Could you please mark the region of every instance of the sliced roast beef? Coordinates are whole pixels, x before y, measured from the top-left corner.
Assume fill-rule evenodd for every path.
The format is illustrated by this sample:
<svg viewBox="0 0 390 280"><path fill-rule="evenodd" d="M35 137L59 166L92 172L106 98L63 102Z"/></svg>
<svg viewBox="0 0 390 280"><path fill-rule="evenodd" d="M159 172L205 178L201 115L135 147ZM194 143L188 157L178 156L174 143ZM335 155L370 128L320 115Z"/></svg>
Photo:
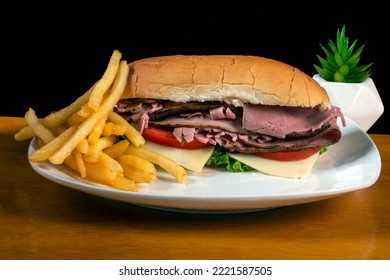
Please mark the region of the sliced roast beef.
<svg viewBox="0 0 390 280"><path fill-rule="evenodd" d="M235 120L227 119L221 119L215 120L208 117L203 117L195 116L190 118L174 117L170 117L157 121L153 121L149 120L149 124L155 126L170 127L174 128L175 127L184 127L207 128L213 128L231 132L246 134L251 134L255 135L256 133L248 131L242 128L241 123L242 125L242 118L236 118Z"/></svg>
<svg viewBox="0 0 390 280"><path fill-rule="evenodd" d="M327 146L338 142L341 136L338 125L334 121L322 127L320 131L315 134L310 133L305 137L298 138L294 137L287 137L283 139L268 136L260 134L253 135L237 133L219 129L201 128L187 128L179 127L175 128L173 132L176 138L180 142L184 141L189 142L195 139L204 143L209 143L213 145L218 144L229 149L230 152L251 153L276 151L297 150L302 149Z"/></svg>
<svg viewBox="0 0 390 280"><path fill-rule="evenodd" d="M247 139L243 139L242 142L246 146L244 147L235 149L236 152L247 153L277 151L296 150L310 148L328 146L338 142L340 140L341 134L338 126L335 121L323 126L318 133L310 135L306 137L296 138L287 138L283 139L274 138L273 141L268 142L264 143L260 143L249 138Z"/></svg>
<svg viewBox="0 0 390 280"><path fill-rule="evenodd" d="M307 132L319 130L326 124L341 114L338 108L334 107L330 110L319 106L313 108L301 107L289 107L245 104L243 111L243 128L250 131L280 138L284 138L288 135L294 134L299 135L303 133L305 135Z"/></svg>
<svg viewBox="0 0 390 280"><path fill-rule="evenodd" d="M147 101L142 103L142 99L126 99L124 100L120 100L117 105L117 111L120 113L129 113L134 114L142 112L146 112L149 116L149 120L157 120L171 116L185 116L195 114L199 114L200 112L209 113L214 108L225 108L223 113L229 118L233 118L235 114L242 115L242 108L237 108L233 106L227 104L223 102L189 102L185 103L162 100L157 101L153 100L146 99ZM159 106L159 110L153 110L151 113L151 109ZM213 110L215 116L218 112Z"/></svg>
<svg viewBox="0 0 390 280"><path fill-rule="evenodd" d="M321 107L305 108L247 104L237 108L222 102L198 102L178 103L170 101L156 100L149 100L140 104L140 99L120 101L117 107L117 111L130 121L141 131L149 125L172 128L173 133L179 142L189 142L195 139L202 142L214 145L218 144L227 148L232 152L251 153L265 151L278 151L327 146L338 142L341 136L341 132L337 124L337 119L341 118L343 127L345 123L343 115L338 107L328 109Z"/></svg>

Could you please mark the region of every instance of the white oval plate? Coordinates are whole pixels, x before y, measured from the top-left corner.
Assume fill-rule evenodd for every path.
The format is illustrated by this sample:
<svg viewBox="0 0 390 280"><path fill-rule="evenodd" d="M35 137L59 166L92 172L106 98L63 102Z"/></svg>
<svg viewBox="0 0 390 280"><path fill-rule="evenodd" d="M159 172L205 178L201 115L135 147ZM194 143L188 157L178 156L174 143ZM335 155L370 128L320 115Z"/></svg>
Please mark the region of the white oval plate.
<svg viewBox="0 0 390 280"><path fill-rule="evenodd" d="M105 198L157 209L180 212L203 213L232 213L258 211L272 208L319 201L368 187L374 184L380 175L381 167L381 159L376 146L369 136L351 120L346 118L347 124L345 128L341 127L342 137L338 143L329 147L328 151L319 157L309 177L303 180L274 177L254 172L238 173L225 172L207 168L199 175L188 172L186 182L182 184L176 183L174 178L169 174L162 171L158 172L159 181L148 184L139 184L139 192L124 192L79 177L76 173L62 165L53 165L48 161L36 163L30 162L33 169L43 177L60 184L89 194ZM29 147L28 154L33 153L37 147L37 140L33 139Z"/></svg>

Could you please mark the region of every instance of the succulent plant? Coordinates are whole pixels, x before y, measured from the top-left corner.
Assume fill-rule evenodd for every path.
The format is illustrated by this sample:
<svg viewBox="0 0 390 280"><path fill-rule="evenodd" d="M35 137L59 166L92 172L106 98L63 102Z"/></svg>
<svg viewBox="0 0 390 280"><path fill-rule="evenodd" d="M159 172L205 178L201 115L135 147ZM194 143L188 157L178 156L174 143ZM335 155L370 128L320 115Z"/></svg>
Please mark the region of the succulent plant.
<svg viewBox="0 0 390 280"><path fill-rule="evenodd" d="M365 65L358 65L359 63L361 54L365 45L363 44L357 48L357 39L349 46L349 39L345 34L345 25L343 25L342 29L337 29L336 44L330 38L328 42L329 49L320 43L321 48L325 54L325 58L319 55L316 55L319 61L321 66L314 64L315 69L322 78L328 81L335 82L359 83L364 81L371 76L373 62Z"/></svg>

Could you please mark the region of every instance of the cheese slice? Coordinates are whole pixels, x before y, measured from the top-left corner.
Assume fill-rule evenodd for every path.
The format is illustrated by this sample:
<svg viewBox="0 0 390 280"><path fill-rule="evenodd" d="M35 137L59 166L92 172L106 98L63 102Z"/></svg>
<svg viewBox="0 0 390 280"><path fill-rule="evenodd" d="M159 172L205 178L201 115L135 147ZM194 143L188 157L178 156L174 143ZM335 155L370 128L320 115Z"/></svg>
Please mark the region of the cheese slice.
<svg viewBox="0 0 390 280"><path fill-rule="evenodd" d="M202 149L191 150L174 148L162 145L157 144L149 141L146 141L143 148L153 151L170 158L177 162L180 165L186 169L197 172L201 172L204 166L209 158L212 154L214 150L214 146L210 146Z"/></svg>
<svg viewBox="0 0 390 280"><path fill-rule="evenodd" d="M230 154L229 152L229 156L263 173L270 175L282 177L300 179L307 178L310 174L311 170L319 155L319 152L303 160L295 161L280 161L263 158L256 156L248 154Z"/></svg>
<svg viewBox="0 0 390 280"><path fill-rule="evenodd" d="M265 174L281 177L301 179L308 177L319 155L319 152L303 160L295 161L280 161L268 159L248 154L233 154L229 153L229 156ZM170 158L177 162L180 165L189 170L200 173L214 150L214 146L210 146L199 150L195 150L179 149L157 144L146 140L144 148L153 151Z"/></svg>

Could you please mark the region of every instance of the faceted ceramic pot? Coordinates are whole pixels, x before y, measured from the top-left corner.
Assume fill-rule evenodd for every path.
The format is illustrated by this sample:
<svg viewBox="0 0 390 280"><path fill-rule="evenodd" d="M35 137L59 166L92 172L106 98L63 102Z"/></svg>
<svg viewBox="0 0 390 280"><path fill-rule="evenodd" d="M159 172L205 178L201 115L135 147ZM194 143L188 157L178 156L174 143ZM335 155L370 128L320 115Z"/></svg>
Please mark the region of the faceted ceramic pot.
<svg viewBox="0 0 390 280"><path fill-rule="evenodd" d="M366 131L377 121L384 111L384 107L382 101L373 81L370 77L361 83L350 83L330 82L325 80L317 74L312 77L328 92L331 103L341 109L341 112L352 120L365 131Z"/></svg>

